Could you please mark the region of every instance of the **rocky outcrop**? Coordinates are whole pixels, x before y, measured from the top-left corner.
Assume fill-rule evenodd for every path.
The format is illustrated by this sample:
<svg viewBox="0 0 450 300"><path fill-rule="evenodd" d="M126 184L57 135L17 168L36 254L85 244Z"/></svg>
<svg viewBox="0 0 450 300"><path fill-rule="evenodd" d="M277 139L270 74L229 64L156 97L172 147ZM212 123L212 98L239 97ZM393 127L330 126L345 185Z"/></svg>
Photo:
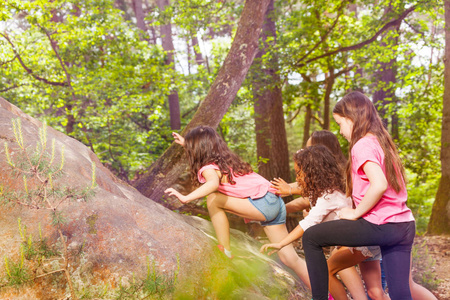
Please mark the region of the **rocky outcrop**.
<svg viewBox="0 0 450 300"><path fill-rule="evenodd" d="M81 199L64 202L59 209L66 220L61 228L69 253L69 265L75 290L83 289L87 286L102 285L114 289L125 281L131 281L133 276L145 273L150 263L160 273L170 277L176 275L178 282L190 282L192 296L202 289L202 278L211 273L217 263L224 264L224 257L216 250L214 233L210 222L202 219L178 214L169 210L145 197L132 187L119 180L107 169L102 165L94 153L80 142L53 129L47 128L47 137L49 141L55 139L57 157L61 156L60 150L64 148L65 163L63 176L55 180L54 184L82 188L91 185L92 162L96 167L96 180L95 195L85 201ZM33 237L39 237L39 226L50 243L60 243L60 236L51 222L49 211L42 209L37 210L17 205L0 205L0 256L19 257L21 240L18 227L18 217ZM8 142L8 150L13 161L18 150L13 147L15 137L11 124L13 119L21 118L24 144L29 147L34 147L39 141L38 130L43 124L0 97L0 140L2 144L0 151L0 181L5 188L22 189L19 178L11 173L11 169L7 162L3 141ZM232 243L237 257L229 267L237 273L240 268L248 268L250 264L261 263L270 267L268 272L259 275L262 279L259 287L254 286L250 291L264 298L267 291L282 286L289 290L295 286L293 278L282 270L277 263L258 253L259 244L248 235L232 230ZM62 293L68 294L68 289L45 293L36 290L49 283L29 286L23 292L15 291L16 299L23 293L44 299L60 298ZM0 268L4 270L4 261ZM300 287L299 294L304 293ZM203 287L206 292L210 288ZM281 272L282 276L275 276Z"/></svg>

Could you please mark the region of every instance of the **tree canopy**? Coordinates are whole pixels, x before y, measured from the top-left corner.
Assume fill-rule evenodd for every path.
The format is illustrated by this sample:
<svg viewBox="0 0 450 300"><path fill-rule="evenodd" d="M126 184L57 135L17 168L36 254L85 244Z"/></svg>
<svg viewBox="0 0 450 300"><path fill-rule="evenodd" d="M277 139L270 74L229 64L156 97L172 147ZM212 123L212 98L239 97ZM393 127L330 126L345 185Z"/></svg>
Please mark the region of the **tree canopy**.
<svg viewBox="0 0 450 300"><path fill-rule="evenodd" d="M122 179L131 183L140 178L172 143L169 97L175 90L178 95L181 129L189 124L209 93L235 38L245 1L239 0L174 0L170 1L90 0L71 1L53 0L26 1L6 0L0 6L0 95L30 114L89 146L110 169ZM375 1L308 1L274 1L272 17L277 35L266 35L264 52L255 63L262 72L251 72L242 84L225 115L217 120L218 130L233 150L257 169L269 159L257 156L257 133L255 129L255 90L262 85L269 89L280 88L289 154L301 148L313 130L328 129L338 134L337 126L331 120L330 107L350 90L361 90L374 99L389 130L395 138L408 173L409 206L414 210L420 230L425 230L441 173L440 163L444 60L444 5L439 1ZM265 75L270 67L276 74L268 84ZM171 50L162 44L169 37L175 47ZM171 37L165 32L164 26L171 26ZM346 141L340 139L345 152ZM231 85L233 77L223 84ZM256 18L256 13L245 18ZM249 46L243 43L238 46L243 48Z"/></svg>

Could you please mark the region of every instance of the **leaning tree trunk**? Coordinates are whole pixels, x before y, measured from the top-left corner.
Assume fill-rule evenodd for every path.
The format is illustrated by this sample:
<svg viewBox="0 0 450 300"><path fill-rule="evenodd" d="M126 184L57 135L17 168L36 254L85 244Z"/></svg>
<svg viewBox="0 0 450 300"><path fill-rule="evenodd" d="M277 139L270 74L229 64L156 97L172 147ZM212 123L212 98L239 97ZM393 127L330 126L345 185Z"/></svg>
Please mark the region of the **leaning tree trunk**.
<svg viewBox="0 0 450 300"><path fill-rule="evenodd" d="M428 226L428 234L450 234L450 0L444 0L445 14L445 42L444 75L444 85L443 108L441 139L441 153L440 157L441 161L441 177L432 212Z"/></svg>
<svg viewBox="0 0 450 300"><path fill-rule="evenodd" d="M266 16L261 35L261 45L252 67L254 98L255 124L258 165L258 173L270 181L275 177L280 177L289 182L290 181L289 156L284 116L282 95L280 78L278 74L278 62L276 54L273 49L273 46L276 42L276 32L275 23L273 19L274 9L272 0L269 5ZM268 61L263 61L263 57L269 52L272 52Z"/></svg>
<svg viewBox="0 0 450 300"><path fill-rule="evenodd" d="M258 42L265 14L270 0L247 0L244 6L235 37L230 50L221 68L206 97L193 117L182 133L183 134L189 130L199 125L206 125L216 128L228 109L235 97L254 59L258 46ZM147 173L134 185L143 194L153 200L164 204L163 197L165 189L176 182L180 174L184 172L187 166L186 161L181 159L184 153L182 147L173 143L159 158L149 169Z"/></svg>

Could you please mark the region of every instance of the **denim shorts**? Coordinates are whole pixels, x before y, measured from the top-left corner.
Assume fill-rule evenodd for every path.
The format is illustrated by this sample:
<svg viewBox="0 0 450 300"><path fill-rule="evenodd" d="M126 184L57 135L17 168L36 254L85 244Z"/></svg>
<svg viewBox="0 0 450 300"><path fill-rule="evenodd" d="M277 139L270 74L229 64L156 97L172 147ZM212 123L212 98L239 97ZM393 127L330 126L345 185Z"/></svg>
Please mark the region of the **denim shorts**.
<svg viewBox="0 0 450 300"><path fill-rule="evenodd" d="M285 224L286 220L286 210L285 205L282 199L278 196L268 191L265 196L261 197L262 198L254 199L248 198L251 204L257 208L264 216L266 220L260 222L262 226Z"/></svg>
<svg viewBox="0 0 450 300"><path fill-rule="evenodd" d="M378 260L378 261L382 258L381 251L380 247L378 246L367 246L368 250L372 253L373 256L368 258L365 260L363 261L374 261Z"/></svg>

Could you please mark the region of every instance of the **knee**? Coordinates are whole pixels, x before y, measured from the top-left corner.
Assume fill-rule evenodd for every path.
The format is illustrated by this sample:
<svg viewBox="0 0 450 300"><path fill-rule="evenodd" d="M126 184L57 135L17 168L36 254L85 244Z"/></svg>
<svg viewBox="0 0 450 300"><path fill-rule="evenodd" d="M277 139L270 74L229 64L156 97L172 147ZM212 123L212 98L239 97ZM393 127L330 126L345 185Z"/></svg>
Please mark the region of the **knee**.
<svg viewBox="0 0 450 300"><path fill-rule="evenodd" d="M367 293L370 298L370 299L375 300L380 300L384 299L384 291L380 288L372 288L367 290Z"/></svg>
<svg viewBox="0 0 450 300"><path fill-rule="evenodd" d="M212 207L216 207L217 205L217 201L215 201L217 197L217 192L216 194L215 192L210 194L206 197L207 207L208 209Z"/></svg>
<svg viewBox="0 0 450 300"><path fill-rule="evenodd" d="M335 276L339 271L339 269L337 267L332 261L328 260L327 262L329 275L331 278L331 276Z"/></svg>
<svg viewBox="0 0 450 300"><path fill-rule="evenodd" d="M315 235L312 232L311 228L308 228L304 233L302 237L302 242L304 250L306 248L310 248L315 246L314 239Z"/></svg>
<svg viewBox="0 0 450 300"><path fill-rule="evenodd" d="M297 264L300 259L300 257L294 252L293 254L280 251L279 253L278 251L278 255L280 259L283 264L290 268L292 268Z"/></svg>

